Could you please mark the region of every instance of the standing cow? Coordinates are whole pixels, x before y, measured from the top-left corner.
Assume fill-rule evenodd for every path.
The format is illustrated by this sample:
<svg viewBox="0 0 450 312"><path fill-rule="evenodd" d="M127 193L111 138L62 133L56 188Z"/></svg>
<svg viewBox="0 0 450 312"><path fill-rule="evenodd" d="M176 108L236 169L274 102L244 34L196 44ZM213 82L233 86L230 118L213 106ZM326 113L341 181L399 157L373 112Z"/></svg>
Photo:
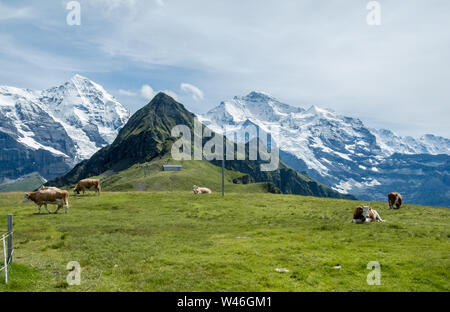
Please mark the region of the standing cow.
<svg viewBox="0 0 450 312"><path fill-rule="evenodd" d="M400 209L400 208L402 204L402 195L398 193L394 192L393 192L388 195L388 200L390 208L391 209Z"/></svg>
<svg viewBox="0 0 450 312"><path fill-rule="evenodd" d="M101 187L100 180L98 179L87 179L79 181L74 189L74 194L77 195L81 193L79 192L83 192L83 195L85 195L86 190L90 190L90 189L94 188L96 192L96 194L100 195L101 191Z"/></svg>
<svg viewBox="0 0 450 312"><path fill-rule="evenodd" d="M49 204L56 204L58 207L54 214L57 214L60 209L65 205L65 213L68 213L69 206L68 197L69 195L67 191L54 188L44 188L35 192L26 193L23 202L34 202L38 207L38 213L41 214L41 206L43 205L48 213L51 214L47 206Z"/></svg>

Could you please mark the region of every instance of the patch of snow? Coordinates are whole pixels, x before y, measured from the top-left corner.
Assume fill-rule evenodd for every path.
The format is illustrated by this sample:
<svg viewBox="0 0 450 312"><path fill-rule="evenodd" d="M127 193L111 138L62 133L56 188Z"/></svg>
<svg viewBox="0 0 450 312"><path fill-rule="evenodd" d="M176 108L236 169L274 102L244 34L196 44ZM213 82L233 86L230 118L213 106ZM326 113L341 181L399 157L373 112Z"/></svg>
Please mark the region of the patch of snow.
<svg viewBox="0 0 450 312"><path fill-rule="evenodd" d="M2 125L2 130L18 136L18 142L32 149L44 149L56 155L70 158L72 163L87 159L102 147L113 142L122 126L128 121L130 114L122 105L101 86L80 75L76 75L61 86L42 91L36 91L6 86L0 86L0 113L5 117L5 121ZM59 149L61 145L48 140L44 141L40 136L36 135L35 131L42 133L47 125L37 125L36 120L51 120L54 128L59 124L65 132L64 136L70 138L75 145L72 149L76 154L71 156ZM54 132L50 137L62 134ZM65 146L72 143L66 140Z"/></svg>

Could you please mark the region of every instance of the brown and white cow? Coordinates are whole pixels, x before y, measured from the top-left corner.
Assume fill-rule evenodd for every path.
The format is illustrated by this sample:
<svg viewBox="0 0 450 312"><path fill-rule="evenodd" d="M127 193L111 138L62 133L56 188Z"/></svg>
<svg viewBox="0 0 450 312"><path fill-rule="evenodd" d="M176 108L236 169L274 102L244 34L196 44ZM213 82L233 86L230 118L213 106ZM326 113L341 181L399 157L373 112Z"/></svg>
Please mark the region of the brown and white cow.
<svg viewBox="0 0 450 312"><path fill-rule="evenodd" d="M50 215L51 213L46 205L52 204L56 204L58 207L54 214L57 214L60 209L65 205L65 213L68 213L69 206L68 197L69 195L67 191L54 188L44 188L35 192L27 193L26 192L23 202L34 202L38 207L38 211L40 215L41 211L42 204Z"/></svg>
<svg viewBox="0 0 450 312"><path fill-rule="evenodd" d="M388 200L390 208L391 209L400 209L400 208L402 204L402 195L399 193L393 192L388 195Z"/></svg>
<svg viewBox="0 0 450 312"><path fill-rule="evenodd" d="M48 190L60 190L59 188L53 187L42 186L37 190L41 191Z"/></svg>
<svg viewBox="0 0 450 312"><path fill-rule="evenodd" d="M384 222L384 221L380 216L377 211L367 206L362 206L364 207L359 207L355 208L353 218L353 222L357 223L374 222L374 221L379 222Z"/></svg>
<svg viewBox="0 0 450 312"><path fill-rule="evenodd" d="M79 192L83 192L83 196L85 194L86 190L90 190L90 189L94 188L97 194L100 195L101 191L101 187L100 180L98 179L86 179L79 181L74 189L74 194L76 195L81 193Z"/></svg>
<svg viewBox="0 0 450 312"><path fill-rule="evenodd" d="M203 187L199 187L195 185L194 184L193 189L194 194L212 194L212 191L210 189Z"/></svg>

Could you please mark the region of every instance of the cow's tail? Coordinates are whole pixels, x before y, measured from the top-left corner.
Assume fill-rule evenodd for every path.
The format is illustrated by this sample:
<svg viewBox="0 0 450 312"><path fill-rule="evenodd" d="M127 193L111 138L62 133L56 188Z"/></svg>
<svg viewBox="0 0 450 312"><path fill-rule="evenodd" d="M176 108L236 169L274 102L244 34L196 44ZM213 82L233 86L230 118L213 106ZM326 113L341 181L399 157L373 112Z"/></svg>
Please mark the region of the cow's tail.
<svg viewBox="0 0 450 312"><path fill-rule="evenodd" d="M100 195L101 191L101 186L100 182L97 186L98 195Z"/></svg>

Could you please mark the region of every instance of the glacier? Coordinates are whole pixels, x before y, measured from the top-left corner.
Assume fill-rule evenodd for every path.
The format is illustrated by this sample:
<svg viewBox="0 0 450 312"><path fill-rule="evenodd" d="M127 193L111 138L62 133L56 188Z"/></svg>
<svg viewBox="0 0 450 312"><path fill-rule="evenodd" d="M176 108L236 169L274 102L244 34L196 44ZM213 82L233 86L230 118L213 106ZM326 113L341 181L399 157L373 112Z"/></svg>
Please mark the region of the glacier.
<svg viewBox="0 0 450 312"><path fill-rule="evenodd" d="M77 74L62 85L41 91L24 89L8 86L0 86L0 140L3 144L0 153L0 181L6 179L16 179L35 170L47 179L62 173L81 161L89 158L101 148L113 142L119 131L126 123L130 117L129 111L101 86L85 77ZM11 166L17 166L16 170L12 170ZM40 166L49 168L41 170ZM52 162L59 164L55 167Z"/></svg>
<svg viewBox="0 0 450 312"><path fill-rule="evenodd" d="M429 134L418 138L402 137L387 129L373 129L368 127L359 119L342 115L330 109L321 108L313 105L307 109L283 103L266 93L254 91L245 96L237 96L220 104L205 114L198 115L199 120L216 132L223 133L226 126L238 129L251 123L264 130L277 127L281 159L295 169L305 173L322 183L340 192L353 194L361 199L384 201L389 191L401 191L414 202L427 204L429 200L420 192L428 181L433 181L441 190L440 200L432 203L439 205L450 207L449 165L450 161L450 139ZM427 190L432 186L426 185Z"/></svg>

